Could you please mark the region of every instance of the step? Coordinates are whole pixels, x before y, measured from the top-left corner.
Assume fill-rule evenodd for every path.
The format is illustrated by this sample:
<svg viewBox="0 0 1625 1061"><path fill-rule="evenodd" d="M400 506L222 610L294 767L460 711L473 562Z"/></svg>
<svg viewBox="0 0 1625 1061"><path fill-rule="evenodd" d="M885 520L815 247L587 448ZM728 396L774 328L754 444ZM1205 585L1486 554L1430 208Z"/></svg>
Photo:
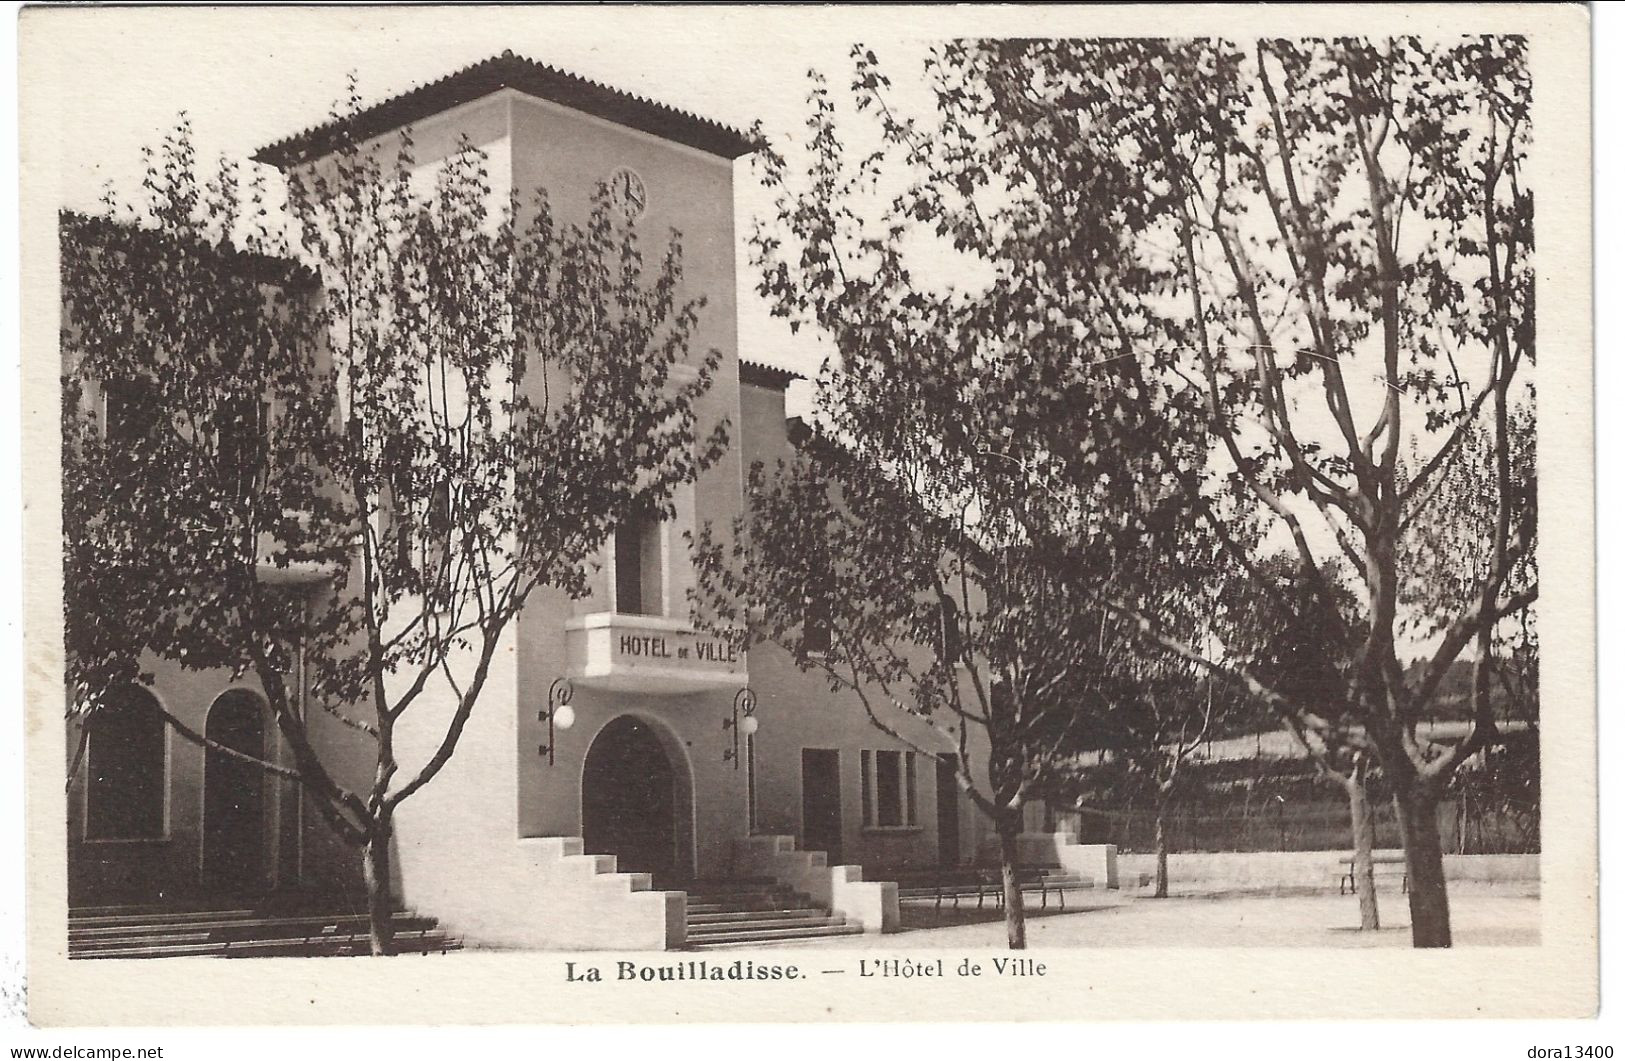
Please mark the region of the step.
<svg viewBox="0 0 1625 1061"><path fill-rule="evenodd" d="M366 933L347 933L342 936L320 936L310 939L250 939L174 942L142 940L117 944L113 942L70 951L70 957L171 957L175 955L294 954L320 954L366 948L370 944ZM395 941L406 953L429 947L438 951L444 947L461 946L461 941L436 929L395 933Z"/></svg>
<svg viewBox="0 0 1625 1061"><path fill-rule="evenodd" d="M775 909L803 909L813 906L810 900L798 897L765 897L758 899L711 901L697 901L691 898L686 908L691 912L728 912Z"/></svg>
<svg viewBox="0 0 1625 1061"><path fill-rule="evenodd" d="M556 865L572 875L576 879L588 879L616 873L618 868L618 857L612 854L587 853L562 856L556 861Z"/></svg>
<svg viewBox="0 0 1625 1061"><path fill-rule="evenodd" d="M689 940L689 946L698 949L704 949L735 946L749 946L772 942L839 937L863 934L862 926L851 924L834 925L779 931L754 930L745 932L711 935Z"/></svg>
<svg viewBox="0 0 1625 1061"><path fill-rule="evenodd" d="M737 902L763 902L794 901L802 898L801 894L789 889L776 891L738 892L727 893L713 892L687 892L690 903L708 903L715 904Z"/></svg>
<svg viewBox="0 0 1625 1061"><path fill-rule="evenodd" d="M737 878L701 878L688 881L681 887L691 891L723 891L743 888L752 889L774 889L784 887L773 877L739 877Z"/></svg>
<svg viewBox="0 0 1625 1061"><path fill-rule="evenodd" d="M253 918L257 911L250 909L214 910L204 909L184 912L104 914L87 915L70 909L68 921L70 927L138 923L153 923L176 924L200 920L218 920L230 918Z"/></svg>
<svg viewBox="0 0 1625 1061"><path fill-rule="evenodd" d="M250 896L221 895L147 903L81 905L69 906L69 919L139 917L180 917L234 913L272 913L282 915L331 912L363 912L367 909L366 897L358 892L320 891L289 891Z"/></svg>
<svg viewBox="0 0 1625 1061"><path fill-rule="evenodd" d="M101 939L70 939L69 945L70 953L86 953L110 947L141 945L168 946L210 942L214 938L210 931L186 932L176 932L161 935L121 934Z"/></svg>
<svg viewBox="0 0 1625 1061"><path fill-rule="evenodd" d="M738 921L690 925L688 931L690 938L759 929L771 931L791 931L806 927L821 927L847 923L841 915L823 913L817 916L801 919L765 918Z"/></svg>
<svg viewBox="0 0 1625 1061"><path fill-rule="evenodd" d="M303 926L282 926L274 929L223 928L219 927L179 928L145 930L140 928L100 929L88 934L75 934L69 938L70 946L87 945L111 939L129 939L162 940L176 938L207 938L221 941L299 939L367 933L370 927L365 923L342 925L319 922L313 922ZM397 920L394 925L395 932L430 930L439 926L431 919Z"/></svg>
<svg viewBox="0 0 1625 1061"><path fill-rule="evenodd" d="M218 931L189 931L156 933L128 932L88 938L77 938L69 941L69 952L94 950L111 946L146 945L163 945L201 942L233 946L246 943L293 943L362 937L369 935L367 926L350 926L342 929L323 928L277 933L225 933ZM432 921L396 925L395 936L402 938L438 930L438 926Z"/></svg>
<svg viewBox="0 0 1625 1061"><path fill-rule="evenodd" d="M689 912L687 921L690 926L770 919L795 920L813 919L828 916L827 911L814 907L791 909L777 909L753 911Z"/></svg>
<svg viewBox="0 0 1625 1061"><path fill-rule="evenodd" d="M138 922L117 925L69 926L69 940L91 939L115 935L142 934L159 934L200 931L222 933L243 932L298 933L345 928L366 930L371 920L364 915L252 918L227 918L222 920L154 923ZM394 921L397 929L434 928L435 920L411 914L395 914Z"/></svg>
<svg viewBox="0 0 1625 1061"><path fill-rule="evenodd" d="M746 879L692 881L687 886L687 940L689 947L702 948L772 944L778 942L860 934L863 928L816 904L807 896L774 879L752 878Z"/></svg>
<svg viewBox="0 0 1625 1061"><path fill-rule="evenodd" d="M317 955L364 953L369 949L369 917L347 906L322 911L309 900L300 903L271 901L258 910L233 908L139 911L91 914L73 910L67 929L70 958L147 958L177 956L220 956ZM394 913L394 935L401 953L436 952L461 948L461 941L447 935L434 919L405 910Z"/></svg>
<svg viewBox="0 0 1625 1061"><path fill-rule="evenodd" d="M133 947L204 947L235 948L247 946L292 946L321 945L368 939L368 932L362 931L279 937L252 937L237 939L223 939L208 933L149 936L116 937L75 943L70 945L69 954L101 954L107 951ZM439 930L432 928L398 930L394 937L399 940L414 940L445 934Z"/></svg>
<svg viewBox="0 0 1625 1061"><path fill-rule="evenodd" d="M837 914L814 922L785 924L774 922L769 923L708 926L697 934L690 936L691 940L707 942L737 938L768 939L793 938L809 935L836 935L859 934L863 932L863 925L847 920Z"/></svg>
<svg viewBox="0 0 1625 1061"><path fill-rule="evenodd" d="M84 927L119 924L180 924L197 921L263 918L367 916L366 905L336 904L327 905L307 904L268 904L258 907L218 907L181 910L171 908L161 911L111 914L88 914L80 909L70 909L68 919L69 927ZM394 912L398 915L410 913L406 908L397 908Z"/></svg>
<svg viewBox="0 0 1625 1061"><path fill-rule="evenodd" d="M770 884L755 884L734 888L712 888L690 887L682 889L692 897L705 897L719 900L731 898L765 896L792 896L798 894L795 890L784 885Z"/></svg>
<svg viewBox="0 0 1625 1061"><path fill-rule="evenodd" d="M689 914L737 913L782 910L813 910L820 909L807 900L766 900L759 902L737 903L690 903L686 909Z"/></svg>
<svg viewBox="0 0 1625 1061"><path fill-rule="evenodd" d="M317 956L350 953L366 953L369 943L365 933L357 933L306 940L297 939L234 941L206 941L179 943L149 943L97 946L70 950L70 958L98 959L105 958L148 958L194 956L244 956L303 955ZM432 952L461 949L461 940L433 931L409 931L396 934L396 946L401 953Z"/></svg>
<svg viewBox="0 0 1625 1061"><path fill-rule="evenodd" d="M319 956L325 954L370 954L373 945L364 932L333 942L322 941L314 947L304 946L304 941L269 941L253 943L254 951L244 951L244 944L234 944L222 957L254 957L261 954L279 954L290 955L313 954ZM395 953L400 954L441 954L448 951L461 951L464 942L457 936L449 936L441 931L427 931L427 933L395 933Z"/></svg>
<svg viewBox="0 0 1625 1061"><path fill-rule="evenodd" d="M211 900L203 900L148 903L110 904L69 907L69 919L81 917L109 917L185 915L199 913L215 913L229 909L239 909L236 905L224 906L220 904L236 904L245 901L234 897L216 897ZM254 907L245 905L239 908L250 912Z"/></svg>

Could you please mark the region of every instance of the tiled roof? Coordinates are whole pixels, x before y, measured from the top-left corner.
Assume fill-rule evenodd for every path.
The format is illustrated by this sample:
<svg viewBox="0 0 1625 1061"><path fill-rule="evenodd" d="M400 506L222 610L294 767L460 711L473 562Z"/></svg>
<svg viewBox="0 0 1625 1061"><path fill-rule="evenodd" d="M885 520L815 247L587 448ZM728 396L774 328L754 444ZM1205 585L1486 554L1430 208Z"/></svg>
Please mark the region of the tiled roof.
<svg viewBox="0 0 1625 1061"><path fill-rule="evenodd" d="M740 157L756 149L755 142L734 128L505 52L363 110L344 123L355 141L364 141L508 87L627 127L729 159ZM284 168L324 156L342 143L341 122L331 121L266 146L253 156L255 160Z"/></svg>
<svg viewBox="0 0 1625 1061"><path fill-rule="evenodd" d="M801 374L795 371L741 358L739 362L739 375L743 382L780 389L787 387L793 381L806 378Z"/></svg>
<svg viewBox="0 0 1625 1061"><path fill-rule="evenodd" d="M214 244L182 236L190 252L208 264L238 276L266 283L285 284L298 288L310 288L319 282L315 272L295 259L242 250L227 244ZM59 212L59 235L64 239L73 238L88 244L128 250L137 246L150 250L177 239L174 235L127 221L65 209Z"/></svg>

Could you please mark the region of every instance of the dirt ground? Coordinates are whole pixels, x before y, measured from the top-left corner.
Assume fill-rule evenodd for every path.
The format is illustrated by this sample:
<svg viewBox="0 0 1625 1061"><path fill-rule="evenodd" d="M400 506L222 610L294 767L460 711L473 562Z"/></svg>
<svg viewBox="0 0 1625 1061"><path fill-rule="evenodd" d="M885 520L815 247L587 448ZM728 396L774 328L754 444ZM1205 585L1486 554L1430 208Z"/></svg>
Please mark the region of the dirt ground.
<svg viewBox="0 0 1625 1061"><path fill-rule="evenodd" d="M1408 947L1410 943L1407 898L1396 889L1379 891L1380 931L1360 932L1356 898L1330 892L1273 894L1239 892L1177 893L1164 900L1143 894L1088 892L1064 912L1035 910L1028 918L1029 947ZM1450 895L1454 941L1457 946L1537 946L1540 941L1540 904L1537 884L1480 884L1464 882L1452 885ZM992 909L935 912L930 906L904 906L902 933L783 944L787 947L990 948L1004 945L1002 913Z"/></svg>

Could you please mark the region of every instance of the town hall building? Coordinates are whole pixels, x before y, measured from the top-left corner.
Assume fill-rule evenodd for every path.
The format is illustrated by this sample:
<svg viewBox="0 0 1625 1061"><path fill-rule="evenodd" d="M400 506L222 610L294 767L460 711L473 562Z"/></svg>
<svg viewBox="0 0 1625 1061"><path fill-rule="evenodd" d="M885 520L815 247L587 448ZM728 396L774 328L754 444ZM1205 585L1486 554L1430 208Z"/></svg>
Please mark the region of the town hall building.
<svg viewBox="0 0 1625 1061"><path fill-rule="evenodd" d="M401 905L430 914L471 943L498 947L664 949L690 945L717 931L690 911L731 881L773 881L826 914L818 928L885 932L898 926L898 887L886 876L988 861L992 831L956 785L950 764L920 752L942 738L899 712L900 742L874 726L856 699L831 693L826 681L771 644L743 653L692 627L688 605L695 580L686 537L707 521L725 527L740 513L745 471L793 452L784 399L794 375L769 363L774 351L740 349L734 191L753 141L725 126L505 53L365 110L351 124L376 140L410 125L421 166L443 159L465 138L486 152L498 192L545 189L559 213L583 218L601 181L645 230L682 232L686 285L707 298L692 346L722 353L715 384L700 401L701 421L734 424L729 452L676 496L674 518L625 524L605 543L586 598L539 593L510 628L480 703L446 769L399 809L396 860ZM152 712L112 712L97 726L70 796L70 902L76 906L254 897L284 890L359 894L359 857L300 799L296 785L187 741ZM157 664L153 684L121 695L151 700L212 741L289 763L254 680ZM319 165L337 141L327 125L268 145L255 158L285 171ZM1050 861L1086 869L1102 887L1114 882L1110 850L1035 835ZM365 738L312 711L306 721L326 751L354 746L356 771L371 769ZM437 732L402 733L402 761L428 756Z"/></svg>

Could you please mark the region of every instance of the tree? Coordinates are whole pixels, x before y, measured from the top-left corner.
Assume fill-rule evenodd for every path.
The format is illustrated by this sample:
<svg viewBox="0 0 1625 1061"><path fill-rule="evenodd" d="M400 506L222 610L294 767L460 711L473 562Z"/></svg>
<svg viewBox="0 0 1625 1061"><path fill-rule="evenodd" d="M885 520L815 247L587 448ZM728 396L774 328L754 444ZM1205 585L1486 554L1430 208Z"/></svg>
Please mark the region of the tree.
<svg viewBox="0 0 1625 1061"><path fill-rule="evenodd" d="M706 527L697 535L696 556L706 624L747 644L766 641L784 648L804 668L822 673L833 692L854 695L875 727L933 759L950 755L959 784L998 834L1009 945L1026 945L1018 847L1023 808L1060 772L1085 725L1098 625L1083 593L1027 549L1000 542L985 543L959 516L921 508L922 498L875 460L840 447L810 443L800 461L750 469L746 510L727 539ZM925 723L934 737L922 740L903 722L907 717Z"/></svg>
<svg viewBox="0 0 1625 1061"><path fill-rule="evenodd" d="M1155 863L1154 898L1168 896L1168 816L1189 795L1192 771L1185 769L1206 741L1238 732L1250 732L1270 718L1244 689L1181 656L1139 641L1136 627L1096 599L1090 606L1101 616L1100 659L1093 696L1098 705L1092 742L1099 749L1095 764L1079 771L1080 786L1133 802L1148 798L1152 807ZM1209 645L1223 633L1236 640L1236 632L1215 625L1215 603L1239 574L1209 540L1209 554L1200 567L1154 568L1141 574L1136 588L1140 598L1154 602L1162 626L1177 630L1192 644ZM1120 592L1128 581L1114 576L1106 592ZM1184 550L1188 558L1200 552L1188 539ZM1250 627L1244 635L1258 640L1263 629ZM1179 527L1180 535L1199 533L1199 528ZM1152 533L1152 541L1159 544L1165 533Z"/></svg>
<svg viewBox="0 0 1625 1061"><path fill-rule="evenodd" d="M1218 40L1008 40L955 42L933 50L924 77L936 108L928 123L896 113L874 54L854 49L855 109L879 114L879 147L849 162L825 86L815 86L805 181L779 200L779 230L758 235L766 292L792 320L809 320L831 338L854 392L823 394L827 408L866 403L875 415L851 425L836 416L833 437L874 447L885 475L926 477L936 493L915 511L1011 514L1009 541L1041 542L1033 526L1066 527L1072 543L1093 540L1087 516L1153 507L1201 533L1169 532L1162 561L1179 570L1187 544L1213 535L1253 588L1293 612L1280 581L1258 565L1260 541L1288 548L1342 677L1334 697L1309 701L1278 690L1221 643L1211 653L1165 625L1131 580L1101 594L1153 644L1242 683L1304 738L1357 732L1378 759L1396 807L1408 864L1413 942L1420 947L1451 943L1436 812L1443 785L1496 734L1486 695L1466 740L1444 748L1419 737L1416 727L1453 662L1470 648L1486 660L1497 628L1534 604L1535 478L1514 452L1532 427L1533 299L1533 198L1520 177L1528 147L1530 77L1522 38L1473 37L1432 46L1411 38L1233 42ZM1451 515L1477 553L1464 581L1438 585L1434 601L1406 599L1407 545L1446 471L1475 466L1486 508ZM956 274L963 290L929 295L932 275ZM769 185L788 189L784 159L769 158ZM1489 441L1480 451L1463 444L1480 427ZM1360 603L1352 618L1341 605L1350 588ZM1116 491L1104 505L1082 483ZM1425 666L1408 674L1404 659L1419 651Z"/></svg>
<svg viewBox="0 0 1625 1061"><path fill-rule="evenodd" d="M1216 457L1207 474L1181 476L1180 487L1263 593L1279 593L1244 545L1257 525L1289 548L1328 631L1327 652L1350 663L1338 698L1311 704L1275 689L1235 657L1189 644L1125 594L1113 600L1153 641L1243 681L1300 731L1359 730L1377 756L1394 800L1406 852L1414 944L1447 947L1452 937L1435 811L1444 783L1497 732L1483 697L1466 741L1440 748L1418 737L1417 725L1452 663L1471 646L1483 660L1497 628L1536 600L1534 469L1514 460L1534 394L1523 367L1534 362L1533 200L1520 175L1528 148L1530 83L1522 38L1474 37L1432 46L1411 38L1295 41L986 41L942 50L942 79L969 87L953 100L967 130L998 127L1007 167L1062 189L1113 175L1112 196L1091 198L1080 227L1143 217L1144 246L1164 249L1164 297L1156 322L1117 312L1124 356L1151 360L1171 345L1185 409L1205 422ZM1446 471L1476 465L1486 510L1451 517L1476 550L1462 581L1442 586L1419 614L1406 608L1406 544ZM1408 675L1403 657L1420 649L1412 622L1437 627L1421 670ZM1144 305L1144 288L1137 284L1103 297L1106 307ZM1339 583L1358 589L1359 621L1349 622L1339 607ZM1489 443L1478 451L1464 443L1481 428Z"/></svg>
<svg viewBox="0 0 1625 1061"><path fill-rule="evenodd" d="M1213 731L1215 702L1211 680L1196 690L1185 680L1189 675L1166 665L1136 681L1134 700L1125 706L1123 732L1112 738L1113 749L1128 766L1135 782L1150 795L1154 810L1155 899L1169 896L1167 815L1187 789L1188 774L1183 768Z"/></svg>
<svg viewBox="0 0 1625 1061"><path fill-rule="evenodd" d="M1374 869L1375 821L1369 799L1373 753L1364 731L1351 723L1348 712L1340 707L1353 665L1347 654L1339 654L1339 632L1360 623L1358 601L1333 569L1323 569L1317 577L1331 587L1331 597L1342 623L1331 626L1320 591L1291 553L1262 558L1256 569L1260 578L1273 579L1262 587L1250 580L1240 587L1245 605L1231 609L1226 641L1229 654L1274 692L1297 704L1320 705L1328 720L1322 724L1305 726L1298 715L1288 714L1285 728L1313 765L1317 777L1340 788L1349 804L1352 860L1351 875L1360 910L1362 931L1381 928Z"/></svg>
<svg viewBox="0 0 1625 1061"><path fill-rule="evenodd" d="M308 445L322 437L330 413L318 403L316 350L299 312L316 279L284 257L274 256L261 183L243 189L237 169L224 164L207 184L199 180L188 125L183 121L157 151L146 151L147 201L140 210L120 205L109 190L101 217L63 213L60 234L64 312L63 441L64 611L69 709L83 719L76 765L109 693L120 685L148 680L143 657L148 651L191 667L220 663L224 634L245 601L243 580L254 585L264 649L285 666L300 635L301 592L258 580L261 537L288 531L289 513L309 513L329 523L333 513ZM300 543L314 568L332 558L313 537ZM236 246L223 233L243 229Z"/></svg>
<svg viewBox="0 0 1625 1061"><path fill-rule="evenodd" d="M490 185L483 153L465 144L419 178L408 130L391 153L344 142L328 160L291 177L286 217L304 265L290 268L261 194L241 195L234 168L200 184L184 125L148 166L149 204L126 222L63 226L73 409L65 415L70 648L81 710L96 711L95 685L145 652L188 668L225 667L256 674L295 765L258 764L301 785L322 818L361 853L376 954L392 949L390 848L396 810L449 762L478 702L503 633L540 586L581 595L594 554L621 518L670 506L673 491L713 462L725 443L724 426L701 433L694 404L711 384L718 353L705 353L692 380L676 379L703 302L682 297L679 238L674 232L657 267L646 270L636 232L614 218L600 187L585 227L560 220L541 193L528 203ZM371 776L353 781L311 732L305 700L376 752ZM117 436L82 400L82 382L130 384L143 395L141 426ZM422 762L401 762L395 737L409 716L442 726L435 750ZM82 606L106 584L140 621L109 631ZM243 268L245 262L282 261L273 276ZM306 690L291 684L294 658L303 658ZM246 256L230 242L246 226ZM185 737L212 744L171 717Z"/></svg>
<svg viewBox="0 0 1625 1061"><path fill-rule="evenodd" d="M851 87L857 112L880 116L856 135L874 140L874 152L849 157L844 122L823 78L814 75L806 150L790 158L769 148L762 177L777 196L775 216L751 237L763 294L794 327L815 327L835 351L817 377L816 415L796 461L751 469L745 514L729 540L707 528L696 551L708 621L745 639L772 641L864 703L873 724L933 757L951 748L959 784L999 834L1009 946L1026 943L1018 867L1022 809L1066 763L1089 720L1106 616L1095 602L1107 580L1126 581L1146 558L1153 529L1169 525L1169 456L1198 468L1204 459L1141 364L1116 352L1099 292L1064 265L1086 259L1104 286L1141 282L1134 223L1076 232L1069 225L1088 189L1010 189L1005 203L981 202L999 144L974 147L920 131L893 116L874 55L859 48ZM917 741L894 722L908 715L932 729L932 741Z"/></svg>

